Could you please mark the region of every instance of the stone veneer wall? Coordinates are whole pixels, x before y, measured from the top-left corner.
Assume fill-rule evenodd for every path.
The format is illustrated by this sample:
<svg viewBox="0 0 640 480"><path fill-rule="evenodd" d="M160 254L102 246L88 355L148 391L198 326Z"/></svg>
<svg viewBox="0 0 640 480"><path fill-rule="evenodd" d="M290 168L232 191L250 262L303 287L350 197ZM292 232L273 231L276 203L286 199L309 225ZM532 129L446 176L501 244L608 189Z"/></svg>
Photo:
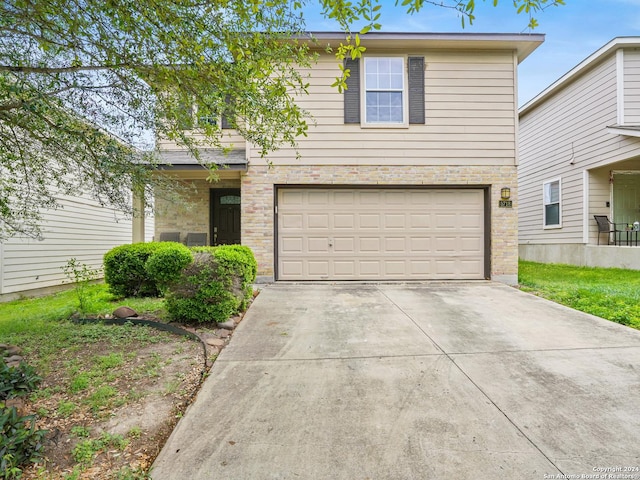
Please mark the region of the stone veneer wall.
<svg viewBox="0 0 640 480"><path fill-rule="evenodd" d="M214 188L240 188L240 181L222 179L217 182L211 182L201 179L199 180L179 180L187 183L191 183L194 187L184 204L177 204L157 197L155 201L155 226L154 239L158 240L161 232L180 232L182 243L186 240L187 233L207 233L208 243L210 230L210 190Z"/></svg>
<svg viewBox="0 0 640 480"><path fill-rule="evenodd" d="M242 243L252 248L258 262L258 277L263 280L272 280L274 276L274 184L323 185L470 185L491 185L491 279L510 284L517 284L518 254L517 221L517 175L516 166L307 166L251 166L242 178ZM501 187L510 187L514 208L498 208Z"/></svg>

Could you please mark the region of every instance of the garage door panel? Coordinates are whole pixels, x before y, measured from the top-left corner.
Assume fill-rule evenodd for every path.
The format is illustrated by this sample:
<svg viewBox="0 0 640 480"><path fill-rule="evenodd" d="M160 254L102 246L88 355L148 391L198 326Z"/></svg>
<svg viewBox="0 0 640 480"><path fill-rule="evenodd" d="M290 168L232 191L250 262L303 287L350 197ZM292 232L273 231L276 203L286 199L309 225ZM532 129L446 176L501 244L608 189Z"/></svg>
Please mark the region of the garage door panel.
<svg viewBox="0 0 640 480"><path fill-rule="evenodd" d="M439 230L446 229L454 230L458 228L458 216L454 214L446 213L440 213L434 215L435 219L435 228Z"/></svg>
<svg viewBox="0 0 640 480"><path fill-rule="evenodd" d="M479 268L482 268L482 264L477 260L460 260L460 273L463 275L472 275L477 272Z"/></svg>
<svg viewBox="0 0 640 480"><path fill-rule="evenodd" d="M406 250L406 239L403 237L386 237L385 240L385 253L404 253Z"/></svg>
<svg viewBox="0 0 640 480"><path fill-rule="evenodd" d="M321 229L325 230L329 228L329 214L319 214L315 213L313 214L307 214L307 228L312 229Z"/></svg>
<svg viewBox="0 0 640 480"><path fill-rule="evenodd" d="M359 222L358 223L361 229L381 229L381 223L380 214L376 213L372 214L368 213L369 214L360 214L358 217Z"/></svg>
<svg viewBox="0 0 640 480"><path fill-rule="evenodd" d="M309 276L317 277L327 277L329 274L329 260L309 260L306 263Z"/></svg>
<svg viewBox="0 0 640 480"><path fill-rule="evenodd" d="M381 253L381 237L359 237L359 251L362 253Z"/></svg>
<svg viewBox="0 0 640 480"><path fill-rule="evenodd" d="M444 237L440 236L435 238L433 244L435 253L455 253L459 248L458 242L458 238L454 237Z"/></svg>
<svg viewBox="0 0 640 480"><path fill-rule="evenodd" d="M405 277L407 273L404 260L385 260L384 263L384 273L385 277L400 278Z"/></svg>
<svg viewBox="0 0 640 480"><path fill-rule="evenodd" d="M330 199L330 192L325 190L314 190L308 192L307 201L308 205L317 206L325 206L329 205Z"/></svg>
<svg viewBox="0 0 640 480"><path fill-rule="evenodd" d="M297 188L278 189L278 278L284 280L339 280L474 279L484 279L484 190L396 188L310 189Z"/></svg>
<svg viewBox="0 0 640 480"><path fill-rule="evenodd" d="M302 276L305 272L302 260L286 260L281 263L281 274L284 276Z"/></svg>
<svg viewBox="0 0 640 480"><path fill-rule="evenodd" d="M351 230L355 228L355 214L336 214L333 216L334 224L334 228L339 229L351 229Z"/></svg>
<svg viewBox="0 0 640 480"><path fill-rule="evenodd" d="M360 274L362 276L371 278L376 279L381 277L381 262L378 260L360 260L358 263Z"/></svg>
<svg viewBox="0 0 640 480"><path fill-rule="evenodd" d="M426 229L430 227L431 223L431 216L427 214L421 213L408 213L409 221L409 228L413 230L418 229Z"/></svg>
<svg viewBox="0 0 640 480"><path fill-rule="evenodd" d="M400 229L404 230L406 227L406 219L404 213L398 214L384 214L384 225L386 229Z"/></svg>
<svg viewBox="0 0 640 480"><path fill-rule="evenodd" d="M337 260L333 262L334 272L335 277L353 277L356 273L356 260Z"/></svg>
<svg viewBox="0 0 640 480"><path fill-rule="evenodd" d="M355 246L355 237L335 237L333 241L333 248L336 253L356 253Z"/></svg>
<svg viewBox="0 0 640 480"><path fill-rule="evenodd" d="M301 237L286 237L281 239L281 248L282 252L288 254L292 253L295 254L299 254L304 251L303 245L305 240Z"/></svg>
<svg viewBox="0 0 640 480"><path fill-rule="evenodd" d="M468 229L483 230L482 217L474 213L469 214L462 214L458 216L458 224L461 229Z"/></svg>
<svg viewBox="0 0 640 480"><path fill-rule="evenodd" d="M303 226L303 215L299 214L283 214L280 219L283 228L288 229L301 229Z"/></svg>
<svg viewBox="0 0 640 480"><path fill-rule="evenodd" d="M308 244L307 251L310 253L329 253L329 243L328 238L324 237L308 237Z"/></svg>
<svg viewBox="0 0 640 480"><path fill-rule="evenodd" d="M482 240L475 237L469 237L465 238L460 238L459 246L459 250L464 253L468 253L481 254L483 251L484 246Z"/></svg>
<svg viewBox="0 0 640 480"><path fill-rule="evenodd" d="M410 246L411 252L416 252L414 253L421 252L419 253L429 252L431 249L431 237L410 237Z"/></svg>
<svg viewBox="0 0 640 480"><path fill-rule="evenodd" d="M380 195L381 192L378 190L363 190L358 192L359 204L364 206L369 205L377 207L381 204Z"/></svg>

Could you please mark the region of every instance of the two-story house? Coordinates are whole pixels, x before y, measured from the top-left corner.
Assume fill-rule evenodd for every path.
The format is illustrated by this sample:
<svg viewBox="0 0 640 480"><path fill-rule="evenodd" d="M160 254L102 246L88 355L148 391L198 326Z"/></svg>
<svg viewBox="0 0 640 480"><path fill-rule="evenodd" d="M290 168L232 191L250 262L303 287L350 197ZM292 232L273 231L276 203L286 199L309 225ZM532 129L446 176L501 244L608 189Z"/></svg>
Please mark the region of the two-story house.
<svg viewBox="0 0 640 480"><path fill-rule="evenodd" d="M520 254L523 259L551 263L640 269L639 227L640 217L640 37L620 37L609 42L543 91L520 109L519 152L519 232ZM602 228L597 225L596 216L600 220Z"/></svg>
<svg viewBox="0 0 640 480"><path fill-rule="evenodd" d="M281 149L269 155L270 166L243 139L228 131L234 150L229 157L213 150L203 151L203 161L227 165L218 171L220 179L216 184L205 181L206 173L186 152L167 142L159 142L165 172L195 185L190 211L157 201L154 238L173 231L184 241L189 233L203 233L207 244L239 243L252 247L258 261L261 280L380 280L491 279L512 284L517 283L517 65L543 42L543 35L489 34L370 33L361 37L366 50L361 59L346 62L351 73L345 93L331 86L340 69L334 56L322 50L315 66L305 72L310 82L309 94L297 100L315 119L306 137L299 139L298 157L293 149ZM314 33L320 46L337 45L344 39L344 33Z"/></svg>

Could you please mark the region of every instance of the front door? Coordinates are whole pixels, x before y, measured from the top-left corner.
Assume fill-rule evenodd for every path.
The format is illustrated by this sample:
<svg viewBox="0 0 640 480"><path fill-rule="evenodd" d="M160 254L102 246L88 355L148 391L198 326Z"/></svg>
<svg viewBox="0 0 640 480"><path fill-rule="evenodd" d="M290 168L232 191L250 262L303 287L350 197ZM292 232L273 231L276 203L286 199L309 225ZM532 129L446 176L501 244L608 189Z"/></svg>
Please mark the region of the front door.
<svg viewBox="0 0 640 480"><path fill-rule="evenodd" d="M211 223L212 228L211 235L213 245L236 244L241 244L241 238L240 215L241 209L240 198L240 189L210 189Z"/></svg>

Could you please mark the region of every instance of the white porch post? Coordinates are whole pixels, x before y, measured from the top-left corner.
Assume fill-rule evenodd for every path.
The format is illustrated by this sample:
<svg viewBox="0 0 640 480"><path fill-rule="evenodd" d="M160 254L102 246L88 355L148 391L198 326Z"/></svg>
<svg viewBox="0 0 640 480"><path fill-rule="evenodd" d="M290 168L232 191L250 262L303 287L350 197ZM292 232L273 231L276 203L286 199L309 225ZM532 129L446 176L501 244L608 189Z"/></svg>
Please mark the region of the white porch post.
<svg viewBox="0 0 640 480"><path fill-rule="evenodd" d="M132 243L145 242L145 207L144 196L139 194L134 191L133 194L133 208L132 231Z"/></svg>

